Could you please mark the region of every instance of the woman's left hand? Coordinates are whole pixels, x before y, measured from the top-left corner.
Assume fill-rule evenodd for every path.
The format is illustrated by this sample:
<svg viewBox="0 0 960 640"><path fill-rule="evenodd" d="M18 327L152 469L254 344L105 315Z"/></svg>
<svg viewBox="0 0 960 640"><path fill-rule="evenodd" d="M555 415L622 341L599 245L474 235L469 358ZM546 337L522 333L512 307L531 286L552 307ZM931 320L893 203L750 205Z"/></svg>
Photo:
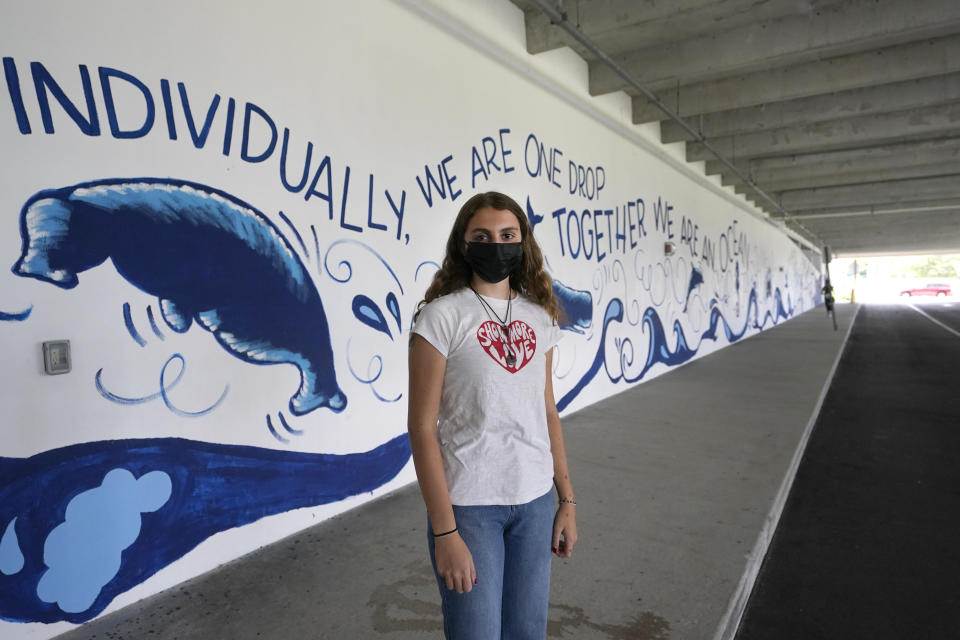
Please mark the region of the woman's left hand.
<svg viewBox="0 0 960 640"><path fill-rule="evenodd" d="M576 509L575 505L561 503L559 506L555 516L553 530L552 551L560 557L570 557L578 538L576 520Z"/></svg>

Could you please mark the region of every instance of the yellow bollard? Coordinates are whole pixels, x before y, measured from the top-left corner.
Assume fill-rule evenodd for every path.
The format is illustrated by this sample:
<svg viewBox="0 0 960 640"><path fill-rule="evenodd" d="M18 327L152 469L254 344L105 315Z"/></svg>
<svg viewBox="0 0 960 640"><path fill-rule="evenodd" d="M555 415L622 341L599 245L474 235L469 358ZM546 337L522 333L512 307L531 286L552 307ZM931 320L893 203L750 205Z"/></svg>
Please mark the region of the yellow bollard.
<svg viewBox="0 0 960 640"><path fill-rule="evenodd" d="M855 289L852 289L851 292L850 299L850 303L853 304L856 302L855 297Z"/></svg>

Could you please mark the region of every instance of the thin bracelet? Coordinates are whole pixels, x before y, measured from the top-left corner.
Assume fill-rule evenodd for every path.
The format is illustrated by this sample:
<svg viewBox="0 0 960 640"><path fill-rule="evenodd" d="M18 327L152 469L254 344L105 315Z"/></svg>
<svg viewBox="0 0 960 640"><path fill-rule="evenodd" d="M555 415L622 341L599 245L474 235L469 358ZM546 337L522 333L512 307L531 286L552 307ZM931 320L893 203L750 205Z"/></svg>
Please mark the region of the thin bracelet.
<svg viewBox="0 0 960 640"><path fill-rule="evenodd" d="M451 530L443 533L437 534L433 534L434 539L446 536L454 533L458 531L458 527L456 527Z"/></svg>
<svg viewBox="0 0 960 640"><path fill-rule="evenodd" d="M570 500L562 498L561 497L558 501L559 503L564 504L576 505L578 503L574 500Z"/></svg>

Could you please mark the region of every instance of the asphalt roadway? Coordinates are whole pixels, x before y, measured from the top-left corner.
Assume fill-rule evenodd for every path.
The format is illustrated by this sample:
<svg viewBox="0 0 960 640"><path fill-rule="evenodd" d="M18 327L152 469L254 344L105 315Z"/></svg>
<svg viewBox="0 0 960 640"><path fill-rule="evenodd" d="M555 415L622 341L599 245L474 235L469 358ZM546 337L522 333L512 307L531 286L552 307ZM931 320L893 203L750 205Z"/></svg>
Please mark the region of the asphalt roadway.
<svg viewBox="0 0 960 640"><path fill-rule="evenodd" d="M785 509L750 600L736 640L887 640L943 640L960 638L960 373L960 303L937 302L862 307L812 435Z"/></svg>

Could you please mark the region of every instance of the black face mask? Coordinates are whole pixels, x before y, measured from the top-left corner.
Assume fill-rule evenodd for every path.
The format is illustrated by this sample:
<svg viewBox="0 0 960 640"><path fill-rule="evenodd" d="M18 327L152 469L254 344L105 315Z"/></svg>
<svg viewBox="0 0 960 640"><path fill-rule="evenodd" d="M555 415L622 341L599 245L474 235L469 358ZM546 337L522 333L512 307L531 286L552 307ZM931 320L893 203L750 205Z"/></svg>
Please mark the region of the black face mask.
<svg viewBox="0 0 960 640"><path fill-rule="evenodd" d="M505 279L521 264L523 256L521 242L507 243L469 242L465 257L466 261L480 278L489 283L496 283Z"/></svg>

